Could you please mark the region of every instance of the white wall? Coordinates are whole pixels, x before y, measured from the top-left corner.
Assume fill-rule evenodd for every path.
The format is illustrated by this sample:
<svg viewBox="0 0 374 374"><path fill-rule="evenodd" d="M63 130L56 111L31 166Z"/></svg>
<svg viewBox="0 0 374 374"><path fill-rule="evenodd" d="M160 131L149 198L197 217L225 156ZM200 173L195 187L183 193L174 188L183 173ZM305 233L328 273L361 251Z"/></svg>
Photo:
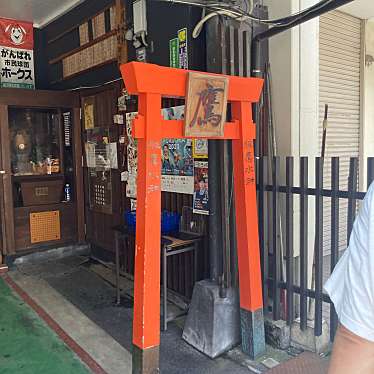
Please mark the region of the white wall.
<svg viewBox="0 0 374 374"><path fill-rule="evenodd" d="M295 156L295 171L294 180L298 185L299 177L297 158L301 156L318 157L319 145L318 127L319 123L319 92L318 88L319 74L319 22L317 18L274 37L269 40L269 50L272 75L272 83L274 122L277 144L278 156ZM301 10L315 4L318 0L268 0L264 3L269 7L269 18L275 18L282 17ZM309 283L310 285L314 253L314 222L315 218L314 211L314 198L309 198L309 219L308 242ZM294 218L295 228L299 228L300 214L297 198L295 199ZM299 230L295 229L294 244L295 257L299 255L300 240L299 235ZM314 186L314 166L311 158L309 168L309 185ZM280 176L284 182L285 176L282 172Z"/></svg>
<svg viewBox="0 0 374 374"><path fill-rule="evenodd" d="M294 142L291 141L293 124L295 122L293 106L295 105L295 101L293 97L297 88L292 85L295 68L298 69L298 59L294 52L295 48L294 30L290 30L273 37L269 41L269 47L270 61L272 76L273 111L274 113L275 129L277 145L279 155L292 155L291 147ZM269 9L269 18L278 18L290 14L294 8L294 0L286 0L282 1L282 6L278 0L266 0L265 3Z"/></svg>
<svg viewBox="0 0 374 374"><path fill-rule="evenodd" d="M299 36L299 54L300 58L299 73L299 79L300 83L299 92L299 152L300 156L319 156L319 137L318 133L319 125L319 20L315 19L307 22L298 28ZM313 5L316 1L314 0L300 0L302 9Z"/></svg>
<svg viewBox="0 0 374 374"><path fill-rule="evenodd" d="M318 18L269 39L270 53L270 60L273 82L273 106L278 147L278 154L282 156L318 156L318 150L318 38ZM315 4L319 0L266 0L265 4L269 7L269 17L273 18L285 16Z"/></svg>
<svg viewBox="0 0 374 374"><path fill-rule="evenodd" d="M367 157L374 157L374 61L370 64L371 57L374 59L374 19L372 19L364 22L364 39L363 37L364 44L364 53L366 62L363 67L362 92L362 115L361 138L361 160L366 161ZM366 162L361 162L362 171L361 174L361 187L365 188L366 184L366 177L367 173L366 166Z"/></svg>

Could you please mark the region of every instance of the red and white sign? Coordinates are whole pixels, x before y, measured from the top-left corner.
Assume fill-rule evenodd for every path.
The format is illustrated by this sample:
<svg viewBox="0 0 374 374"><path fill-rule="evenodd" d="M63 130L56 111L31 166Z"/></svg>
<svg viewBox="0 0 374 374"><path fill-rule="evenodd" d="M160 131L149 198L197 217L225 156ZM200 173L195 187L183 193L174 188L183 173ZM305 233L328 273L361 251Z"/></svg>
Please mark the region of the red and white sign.
<svg viewBox="0 0 374 374"><path fill-rule="evenodd" d="M33 47L33 24L29 22L18 21L10 19L0 18L0 88L20 88L35 89Z"/></svg>
<svg viewBox="0 0 374 374"><path fill-rule="evenodd" d="M0 45L13 48L19 48L23 49L32 50L33 48L33 23L29 22L13 20L13 19L0 18Z"/></svg>

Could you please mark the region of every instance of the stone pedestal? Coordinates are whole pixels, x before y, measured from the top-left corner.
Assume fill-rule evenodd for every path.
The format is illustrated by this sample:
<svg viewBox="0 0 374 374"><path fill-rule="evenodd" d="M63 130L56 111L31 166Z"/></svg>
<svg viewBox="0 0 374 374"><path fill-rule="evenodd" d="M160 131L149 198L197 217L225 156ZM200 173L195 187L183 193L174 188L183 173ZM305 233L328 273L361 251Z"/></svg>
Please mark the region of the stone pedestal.
<svg viewBox="0 0 374 374"><path fill-rule="evenodd" d="M240 343L240 324L239 301L238 291L234 289L228 289L225 298L221 298L219 294L219 286L207 280L203 280L195 284L191 303L183 333L183 339L198 350L211 358L215 358Z"/></svg>

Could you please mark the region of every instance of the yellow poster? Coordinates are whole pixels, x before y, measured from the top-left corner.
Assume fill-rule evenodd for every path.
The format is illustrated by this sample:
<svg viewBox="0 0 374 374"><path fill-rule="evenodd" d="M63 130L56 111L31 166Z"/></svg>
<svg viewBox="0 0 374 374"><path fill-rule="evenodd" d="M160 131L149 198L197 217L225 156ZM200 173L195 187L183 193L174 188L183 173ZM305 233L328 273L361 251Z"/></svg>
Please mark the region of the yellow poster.
<svg viewBox="0 0 374 374"><path fill-rule="evenodd" d="M196 159L205 158L203 159L208 158L208 140L206 139L194 139L193 142L193 158L198 158Z"/></svg>

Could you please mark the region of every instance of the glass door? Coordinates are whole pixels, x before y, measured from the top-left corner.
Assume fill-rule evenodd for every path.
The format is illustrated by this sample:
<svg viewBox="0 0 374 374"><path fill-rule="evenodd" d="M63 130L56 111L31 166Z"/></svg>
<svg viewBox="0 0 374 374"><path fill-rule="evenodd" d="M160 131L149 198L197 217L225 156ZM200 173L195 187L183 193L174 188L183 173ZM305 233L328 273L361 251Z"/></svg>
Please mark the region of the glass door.
<svg viewBox="0 0 374 374"><path fill-rule="evenodd" d="M0 170L0 269L3 262L3 251L4 243L3 243L5 236L3 232L3 219L4 213L3 194L3 181L2 183L3 170ZM1 151L0 153L0 166L1 164Z"/></svg>
<svg viewBox="0 0 374 374"><path fill-rule="evenodd" d="M9 143L8 109L8 105L0 105L0 252L2 256L15 253L14 236L14 216L13 199L11 175L11 159ZM2 262L0 258L0 265Z"/></svg>

